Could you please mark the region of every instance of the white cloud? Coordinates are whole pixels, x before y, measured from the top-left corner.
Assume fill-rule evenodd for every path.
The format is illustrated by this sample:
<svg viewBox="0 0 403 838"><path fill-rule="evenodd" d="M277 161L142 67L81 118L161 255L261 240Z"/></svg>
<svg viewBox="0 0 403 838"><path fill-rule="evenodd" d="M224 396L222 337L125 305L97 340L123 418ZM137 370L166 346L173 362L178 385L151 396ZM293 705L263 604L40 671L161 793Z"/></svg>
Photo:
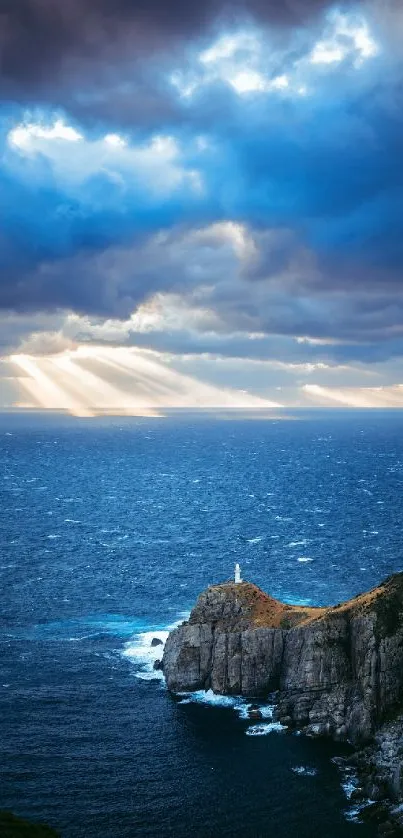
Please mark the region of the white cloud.
<svg viewBox="0 0 403 838"><path fill-rule="evenodd" d="M286 93L290 95L306 96L311 89L313 68L327 65L329 71L349 56L357 69L367 60L376 56L380 48L373 38L367 22L362 16L334 12L325 19L322 37L312 46L307 47L306 53L301 57L290 57L289 48L281 50L270 41L270 36L256 30L240 30L221 36L206 49L199 53L197 60L191 65L176 70L171 74L170 81L182 97L191 98L199 88L218 82L226 84L242 97L253 94Z"/></svg>
<svg viewBox="0 0 403 838"><path fill-rule="evenodd" d="M199 54L198 59L199 66L191 72L180 70L175 71L171 76L171 82L178 90L182 97L191 97L199 87L219 81L225 83L242 96L255 93L263 93L286 90L290 84L287 74L275 74L266 57L267 47L264 43L261 35L254 32L241 30L221 37L210 47Z"/></svg>
<svg viewBox="0 0 403 838"><path fill-rule="evenodd" d="M34 150L38 141L61 141L65 143L77 142L83 139L83 136L72 127L67 125L61 120L57 120L51 125L46 125L30 122L18 125L9 132L8 138L11 145L16 147L21 150L27 151Z"/></svg>
<svg viewBox="0 0 403 838"><path fill-rule="evenodd" d="M55 177L68 193L69 187L75 189L85 183L88 179L101 173L123 189L135 182L140 182L152 193L162 194L169 193L184 185L194 192L200 192L203 187L201 172L186 166L184 151L174 136L163 134L154 135L142 144L130 145L118 134L110 134L98 139L89 139L58 119L47 124L27 122L15 126L8 134L8 143L11 150L20 155L33 157L38 156L45 158L52 169ZM71 153L71 143L75 145L74 154Z"/></svg>
<svg viewBox="0 0 403 838"><path fill-rule="evenodd" d="M120 135L116 134L109 134L104 137L104 142L108 143L108 144L113 146L122 147L126 146L126 142Z"/></svg>
<svg viewBox="0 0 403 838"><path fill-rule="evenodd" d="M354 66L359 67L367 59L375 57L379 51L379 47L371 35L368 25L363 18L350 17L339 13L333 13L330 17L329 27L324 39L317 42L310 55L310 63L315 64L330 64L337 63L355 54Z"/></svg>
<svg viewBox="0 0 403 838"><path fill-rule="evenodd" d="M286 90L289 86L289 81L286 75L278 76L270 80L265 78L262 74L252 70L245 70L238 73L233 77L228 79L229 82L238 94L257 92L267 92L271 90Z"/></svg>
<svg viewBox="0 0 403 838"><path fill-rule="evenodd" d="M233 57L242 50L252 54L260 52L260 43L258 38L253 32L241 31L236 33L225 35L221 37L208 49L200 53L199 60L202 64L209 65L215 65Z"/></svg>
<svg viewBox="0 0 403 838"><path fill-rule="evenodd" d="M315 46L311 54L311 63L316 64L325 63L323 64L328 64L341 61L345 55L345 50L338 46L329 42L318 42Z"/></svg>
<svg viewBox="0 0 403 838"><path fill-rule="evenodd" d="M250 70L243 70L228 78L229 82L236 92L241 94L256 91L264 91L266 88L266 82L264 78L261 74L254 70L248 69Z"/></svg>

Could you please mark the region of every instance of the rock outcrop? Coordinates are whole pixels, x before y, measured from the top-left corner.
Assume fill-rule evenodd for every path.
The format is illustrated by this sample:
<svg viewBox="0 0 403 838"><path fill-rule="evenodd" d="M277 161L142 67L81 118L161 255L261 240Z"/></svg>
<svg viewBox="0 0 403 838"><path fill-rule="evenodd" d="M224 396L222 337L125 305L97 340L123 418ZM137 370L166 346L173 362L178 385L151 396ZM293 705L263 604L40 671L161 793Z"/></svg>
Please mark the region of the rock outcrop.
<svg viewBox="0 0 403 838"><path fill-rule="evenodd" d="M18 817L11 813L0 811L0 835L4 838L58 838L59 834L49 827L45 825L31 823Z"/></svg>
<svg viewBox="0 0 403 838"><path fill-rule="evenodd" d="M277 714L279 721L317 735L323 734L356 742L368 740L384 719L403 705L403 573L393 576L372 590L338 606L325 608L308 608L284 604L272 598L251 583L227 583L210 587L200 596L187 621L170 633L164 649L163 668L168 688L174 692L210 689L217 693L255 696L276 693Z"/></svg>

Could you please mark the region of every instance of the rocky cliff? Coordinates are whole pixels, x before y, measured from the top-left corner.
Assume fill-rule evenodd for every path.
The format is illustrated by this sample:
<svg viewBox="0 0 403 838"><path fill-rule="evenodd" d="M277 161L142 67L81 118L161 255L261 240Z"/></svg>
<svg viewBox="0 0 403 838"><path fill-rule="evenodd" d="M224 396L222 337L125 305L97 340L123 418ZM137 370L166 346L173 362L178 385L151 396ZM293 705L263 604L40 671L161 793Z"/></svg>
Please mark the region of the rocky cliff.
<svg viewBox="0 0 403 838"><path fill-rule="evenodd" d="M165 646L162 665L168 688L174 692L210 689L218 693L256 696L276 692L278 721L317 734L325 734L355 742L368 740L381 722L403 704L403 573L392 576L376 588L338 606L325 608L309 608L287 605L272 598L251 583L227 583L210 587L201 594L187 621L170 633Z"/></svg>

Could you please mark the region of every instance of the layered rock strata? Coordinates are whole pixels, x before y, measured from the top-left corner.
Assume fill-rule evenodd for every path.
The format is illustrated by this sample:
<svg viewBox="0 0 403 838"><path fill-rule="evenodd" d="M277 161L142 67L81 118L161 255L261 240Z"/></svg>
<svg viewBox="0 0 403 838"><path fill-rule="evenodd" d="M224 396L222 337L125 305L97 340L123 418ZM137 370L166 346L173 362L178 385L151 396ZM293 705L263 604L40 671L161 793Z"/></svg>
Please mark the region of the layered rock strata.
<svg viewBox="0 0 403 838"><path fill-rule="evenodd" d="M284 604L266 594L252 583L228 583L212 586L201 594L187 621L170 633L165 646L162 665L168 688L174 692L210 689L217 693L258 696L276 693L278 721L318 735L324 734L356 742L368 740L384 719L403 705L403 573L391 577L376 588L337 606L325 608L308 608Z"/></svg>

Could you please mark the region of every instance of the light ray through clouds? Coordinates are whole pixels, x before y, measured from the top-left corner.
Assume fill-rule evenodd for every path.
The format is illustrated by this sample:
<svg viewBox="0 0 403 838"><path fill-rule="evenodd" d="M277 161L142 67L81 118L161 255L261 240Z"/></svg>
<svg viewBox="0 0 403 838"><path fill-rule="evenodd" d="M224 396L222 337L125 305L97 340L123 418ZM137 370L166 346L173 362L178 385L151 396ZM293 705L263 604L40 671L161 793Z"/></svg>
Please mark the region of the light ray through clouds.
<svg viewBox="0 0 403 838"><path fill-rule="evenodd" d="M322 2L319 15L283 29L270 25L270 12L222 17L172 50L143 68L145 88L157 96L145 113L127 108L126 91L136 104L136 67L117 56L111 86L85 91L85 71L65 99L56 83L54 98L21 98L0 120L4 182L4 254L0 302L6 312L32 312L32 324L16 330L0 325L4 358L10 351L20 390L37 406L86 416L99 412L158 413L169 407L278 407L277 403L250 393L282 395L289 405L364 407L403 406L403 391L397 366L389 373L386 359L403 356L399 338L401 254L399 235L398 149L403 123L391 107L401 73L388 46L387 27L380 25L373 3L338 4ZM367 291L359 279L367 265L374 294L365 306ZM385 366L376 371L376 343L385 340ZM348 288L352 306L345 307L347 277L353 271L358 291ZM96 90L99 100L114 107L104 112L90 109ZM42 311L50 318L41 328L34 318ZM159 112L161 89L167 99ZM361 386L384 381L382 388ZM80 95L87 108L75 107ZM391 326L399 327L396 341Z"/></svg>
<svg viewBox="0 0 403 838"><path fill-rule="evenodd" d="M24 374L17 379L21 389L32 398L32 407L67 411L76 416L89 416L101 413L136 415L161 415L165 408L236 408L240 409L257 408L275 408L281 405L243 391L217 387L176 371L141 352L132 349L93 347L83 347L54 356L32 357L22 354L10 356L10 361Z"/></svg>
<svg viewBox="0 0 403 838"><path fill-rule="evenodd" d="M403 384L382 387L342 388L327 387L316 385L304 385L303 390L306 395L311 398L316 405L327 406L331 405L336 406L365 409L368 408L403 408Z"/></svg>

